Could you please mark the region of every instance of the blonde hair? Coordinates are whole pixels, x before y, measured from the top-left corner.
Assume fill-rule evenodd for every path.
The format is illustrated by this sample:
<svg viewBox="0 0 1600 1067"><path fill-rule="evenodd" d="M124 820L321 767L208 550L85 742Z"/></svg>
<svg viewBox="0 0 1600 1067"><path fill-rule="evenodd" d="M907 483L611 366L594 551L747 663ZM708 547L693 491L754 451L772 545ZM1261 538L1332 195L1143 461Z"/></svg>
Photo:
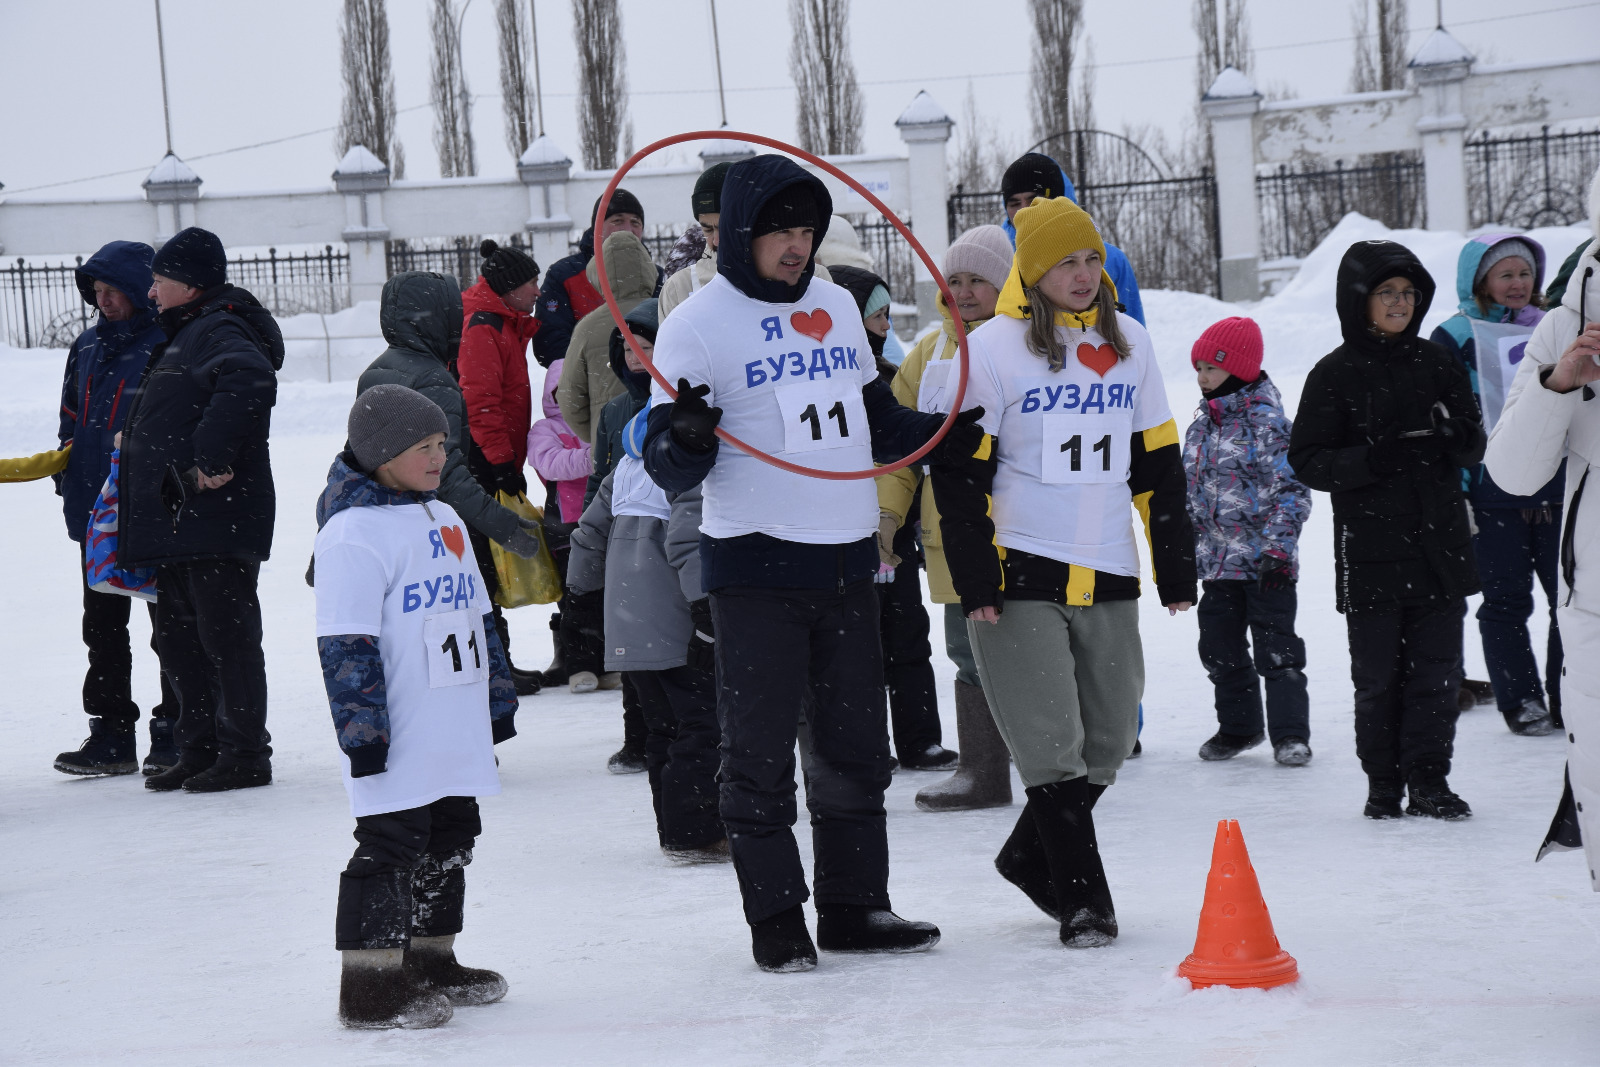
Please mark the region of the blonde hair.
<svg viewBox="0 0 1600 1067"><path fill-rule="evenodd" d="M1038 286L1024 288L1029 322L1026 343L1030 352L1047 360L1051 371L1059 371L1065 364L1066 350L1055 330L1057 313L1068 309L1058 308ZM1117 303L1111 287L1102 280L1094 305L1099 311L1095 328L1116 351L1119 359L1128 359L1132 353L1131 345L1120 329L1117 314Z"/></svg>

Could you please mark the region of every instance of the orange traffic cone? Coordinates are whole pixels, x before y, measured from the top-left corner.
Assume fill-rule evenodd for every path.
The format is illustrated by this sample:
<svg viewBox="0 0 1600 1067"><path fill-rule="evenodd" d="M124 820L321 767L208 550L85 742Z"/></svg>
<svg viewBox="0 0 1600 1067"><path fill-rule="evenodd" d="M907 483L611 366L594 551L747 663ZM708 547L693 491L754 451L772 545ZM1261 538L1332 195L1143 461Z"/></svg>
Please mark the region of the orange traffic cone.
<svg viewBox="0 0 1600 1067"><path fill-rule="evenodd" d="M1178 968L1178 974L1189 979L1193 986L1272 987L1297 981L1299 975L1295 959L1283 951L1276 936L1236 819L1220 821L1218 826L1194 950Z"/></svg>

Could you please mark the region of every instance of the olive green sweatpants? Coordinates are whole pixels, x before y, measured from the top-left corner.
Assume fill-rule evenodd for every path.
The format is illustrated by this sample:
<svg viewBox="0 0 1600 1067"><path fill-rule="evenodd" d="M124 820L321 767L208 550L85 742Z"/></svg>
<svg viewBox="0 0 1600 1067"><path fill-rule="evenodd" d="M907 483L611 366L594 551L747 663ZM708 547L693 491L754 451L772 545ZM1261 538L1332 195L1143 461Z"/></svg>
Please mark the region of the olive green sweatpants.
<svg viewBox="0 0 1600 1067"><path fill-rule="evenodd" d="M1111 601L1080 608L1044 601L1016 600L1006 603L998 623L967 622L975 658L989 706L1025 786L1036 786L1087 776L1091 783L1110 786L1137 739L1138 709L1144 687L1144 666L1136 600Z"/></svg>

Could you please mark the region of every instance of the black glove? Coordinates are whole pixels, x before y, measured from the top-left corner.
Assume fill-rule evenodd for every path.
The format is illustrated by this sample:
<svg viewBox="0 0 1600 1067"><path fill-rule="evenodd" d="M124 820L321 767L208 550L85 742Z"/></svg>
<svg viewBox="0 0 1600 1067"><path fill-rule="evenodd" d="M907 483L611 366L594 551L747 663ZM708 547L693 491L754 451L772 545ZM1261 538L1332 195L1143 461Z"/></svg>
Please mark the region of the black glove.
<svg viewBox="0 0 1600 1067"><path fill-rule="evenodd" d="M945 436L936 447L927 454L926 461L933 463L953 463L971 459L981 445L985 432L978 422L985 413L985 408L978 406L960 412Z"/></svg>
<svg viewBox="0 0 1600 1067"><path fill-rule="evenodd" d="M1464 417L1435 419L1435 434L1441 451L1447 454L1453 454L1466 449L1471 441L1477 428L1474 422Z"/></svg>
<svg viewBox="0 0 1600 1067"><path fill-rule="evenodd" d="M603 631L603 590L597 590L586 593L569 593L562 611L562 627L592 637L598 637Z"/></svg>
<svg viewBox="0 0 1600 1067"><path fill-rule="evenodd" d="M709 599L704 597L689 604L693 628L687 651L687 667L698 671L713 672L715 668L715 639Z"/></svg>
<svg viewBox="0 0 1600 1067"><path fill-rule="evenodd" d="M709 385L691 386L686 378L680 378L677 387L678 392L670 414L670 427L674 439L689 451L703 454L710 451L716 444L715 430L722 415L722 409L708 405L704 399L710 392Z"/></svg>
<svg viewBox="0 0 1600 1067"><path fill-rule="evenodd" d="M1295 584L1295 580L1291 575L1291 569L1288 560L1274 556L1263 556L1258 581L1261 592L1278 592L1292 588Z"/></svg>
<svg viewBox="0 0 1600 1067"><path fill-rule="evenodd" d="M491 466L492 487L498 492L505 492L513 496L526 495L527 483L525 476L517 464L508 462Z"/></svg>

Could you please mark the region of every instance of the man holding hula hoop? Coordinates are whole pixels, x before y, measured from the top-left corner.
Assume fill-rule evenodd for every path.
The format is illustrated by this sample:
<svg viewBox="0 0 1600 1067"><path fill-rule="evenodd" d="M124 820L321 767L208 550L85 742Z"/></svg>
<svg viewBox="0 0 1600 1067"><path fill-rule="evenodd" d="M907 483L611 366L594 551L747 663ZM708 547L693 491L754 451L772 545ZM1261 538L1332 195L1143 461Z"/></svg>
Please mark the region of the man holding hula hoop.
<svg viewBox="0 0 1600 1067"><path fill-rule="evenodd" d="M657 383L649 417L644 463L656 482L669 493L704 483L701 554L717 640L718 706L722 732L721 805L757 964L767 971L809 970L817 959L802 907L809 894L794 834L796 725L804 699L814 751L806 782L814 845L817 945L830 951L905 952L930 949L941 936L933 924L904 921L890 910L884 792L892 776L875 592L877 501L870 479L828 480L784 471L732 447L718 447L717 425L766 454L819 470L852 471L917 450L933 436L944 418L899 406L877 374L856 304L843 288L814 278L814 253L825 235L833 204L824 183L785 157L763 154L731 167L722 189L718 276L686 300L661 326L653 358L663 377L678 384L675 403ZM980 446L975 411L964 413L931 457Z"/></svg>

